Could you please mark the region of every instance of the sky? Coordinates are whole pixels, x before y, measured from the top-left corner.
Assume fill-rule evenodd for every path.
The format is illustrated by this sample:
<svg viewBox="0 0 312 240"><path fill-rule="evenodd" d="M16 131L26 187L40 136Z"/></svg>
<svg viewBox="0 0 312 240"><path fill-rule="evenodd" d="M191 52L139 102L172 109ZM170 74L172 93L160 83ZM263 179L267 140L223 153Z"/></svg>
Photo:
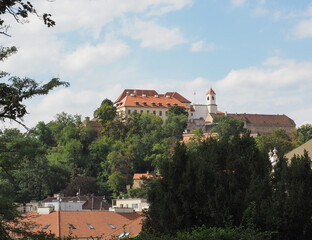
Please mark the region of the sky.
<svg viewBox="0 0 312 240"><path fill-rule="evenodd" d="M18 24L9 14L4 17L11 26L8 33L13 37L0 36L2 46L17 46L18 53L0 64L0 69L9 72L13 75L32 78L41 83L45 83L50 79L56 77L71 84L69 88L59 87L45 96L36 97L25 102L29 113L23 120L28 127L33 127L40 121L48 122L55 119L56 114L63 112L92 117L94 111L105 98L115 101L124 89L152 89L161 94L170 91L176 91L194 103L205 103L205 95L211 86L216 93L218 110L231 113L285 114L294 120L298 127L305 123L312 123L312 1L304 0L296 1L288 0L95 0L34 0L33 4L39 13L50 12L57 25L53 28L48 28L35 16L31 16L28 23ZM8 122L9 126L16 127L14 123Z"/></svg>

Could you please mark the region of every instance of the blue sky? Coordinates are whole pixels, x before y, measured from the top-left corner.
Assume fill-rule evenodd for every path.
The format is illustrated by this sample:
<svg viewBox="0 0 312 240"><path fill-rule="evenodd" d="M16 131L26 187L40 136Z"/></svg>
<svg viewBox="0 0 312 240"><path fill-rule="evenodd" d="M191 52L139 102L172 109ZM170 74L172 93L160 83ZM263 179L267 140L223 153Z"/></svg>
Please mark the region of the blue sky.
<svg viewBox="0 0 312 240"><path fill-rule="evenodd" d="M125 88L154 89L162 93L169 91L177 91L194 103L204 103L204 96L211 85L217 94L217 102L219 110L234 113L285 114L294 119L297 125L312 121L312 1L273 0L105 0L58 0L50 1L33 1L39 12L50 12L57 25L53 29L47 28L34 15L27 24L18 24L9 18L11 38L1 36L1 43L6 46L15 44L19 50L18 54L1 64L0 68L15 75L31 77L43 83L53 77L59 77L64 81L70 82L71 88L60 88L43 97L37 97L27 102L29 114L24 120L27 126L33 127L39 121L51 121L57 113L64 112L90 117L105 97L114 101Z"/></svg>

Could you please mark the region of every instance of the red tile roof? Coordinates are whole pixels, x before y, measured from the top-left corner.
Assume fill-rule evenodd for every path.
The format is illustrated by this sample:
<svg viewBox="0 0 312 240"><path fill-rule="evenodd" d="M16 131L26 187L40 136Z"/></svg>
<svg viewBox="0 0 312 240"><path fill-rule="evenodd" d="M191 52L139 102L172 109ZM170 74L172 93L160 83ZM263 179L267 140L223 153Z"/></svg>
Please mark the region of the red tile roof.
<svg viewBox="0 0 312 240"><path fill-rule="evenodd" d="M148 96L144 97L139 95L134 96L128 95L120 101L118 103L117 108L125 106L130 107L142 107L163 108L169 108L175 105L183 107L186 109L190 108L188 107L184 104L175 98L170 97L170 98L161 95L157 97L153 96Z"/></svg>
<svg viewBox="0 0 312 240"><path fill-rule="evenodd" d="M176 92L167 92L167 93L163 95L165 96L169 96L178 100L183 103L191 103L191 102L178 93Z"/></svg>
<svg viewBox="0 0 312 240"><path fill-rule="evenodd" d="M256 114L245 114L247 113L241 114L231 114L227 113L227 116L232 118L246 122L247 125L250 124L262 126L266 126L287 127L296 127L295 123L292 119L285 115L276 115ZM210 115L213 117L217 116L217 114L213 114ZM225 115L223 114L218 114L219 115Z"/></svg>
<svg viewBox="0 0 312 240"><path fill-rule="evenodd" d="M126 97L126 96L134 93L134 91L136 91L136 95L138 96L142 96L144 94L147 96L154 96L159 94L154 90L141 90L129 89L125 89L115 102L115 103L119 102Z"/></svg>
<svg viewBox="0 0 312 240"><path fill-rule="evenodd" d="M42 214L40 215L34 212L27 213L26 218L21 221L35 223L36 227L32 230L33 232L42 231L54 233L58 237L64 237L70 235L73 237L81 238L98 237L102 236L102 239L110 239L114 236L118 236L124 232L130 232L129 236L137 236L141 231L143 217L142 213L119 213L103 211L58 211L47 214ZM48 224L51 225L45 230L41 229ZM71 229L69 224L71 224L77 229ZM92 229L86 224L90 224L94 229ZM114 228L110 227L110 223Z"/></svg>
<svg viewBox="0 0 312 240"><path fill-rule="evenodd" d="M145 178L150 179L148 178L153 178L155 177L151 174L147 173L135 173L133 177L133 180L139 180L145 177Z"/></svg>
<svg viewBox="0 0 312 240"><path fill-rule="evenodd" d="M211 94L217 95L216 94L212 88L210 88L206 94L206 95Z"/></svg>

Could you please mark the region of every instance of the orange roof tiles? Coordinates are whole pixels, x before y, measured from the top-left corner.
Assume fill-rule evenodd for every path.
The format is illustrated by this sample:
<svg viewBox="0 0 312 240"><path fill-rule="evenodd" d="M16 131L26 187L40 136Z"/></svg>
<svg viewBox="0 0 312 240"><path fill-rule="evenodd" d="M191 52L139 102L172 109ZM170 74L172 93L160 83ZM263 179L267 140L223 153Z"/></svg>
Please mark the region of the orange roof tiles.
<svg viewBox="0 0 312 240"><path fill-rule="evenodd" d="M211 94L217 95L216 94L212 88L210 88L206 94L206 95Z"/></svg>
<svg viewBox="0 0 312 240"><path fill-rule="evenodd" d="M139 95L131 96L132 95L127 95L126 97L119 102L118 103L117 107L124 107L122 106L131 107L150 107L157 108L155 107L162 108L169 108L176 105L176 106L180 106L185 108L186 109L190 108L188 107L184 104L175 98L170 97L170 98L163 96L162 95L157 97L153 96L148 96L144 97Z"/></svg>
<svg viewBox="0 0 312 240"><path fill-rule="evenodd" d="M144 178L144 177L148 179L150 178L154 178L155 177L151 174L147 173L135 173L133 177L133 180L138 180Z"/></svg>
<svg viewBox="0 0 312 240"><path fill-rule="evenodd" d="M102 236L102 239L110 239L114 236L118 236L124 232L130 232L129 236L137 236L141 231L143 217L142 213L119 213L103 211L58 211L47 214L42 214L40 215L34 212L28 213L22 221L27 222L32 222L36 224L36 226L32 231L34 232L41 231L44 226L50 223L50 227L42 231L54 233L58 237L63 237L71 235L73 237L81 238L98 237ZM70 224L74 225L75 229L70 228ZM89 223L93 228L92 230L88 225ZM109 224L113 225L114 229L109 225Z"/></svg>
<svg viewBox="0 0 312 240"><path fill-rule="evenodd" d="M184 103L191 103L191 102L178 93L176 92L166 92L168 93L164 94L164 96L169 96L176 99L181 102Z"/></svg>
<svg viewBox="0 0 312 240"><path fill-rule="evenodd" d="M245 114L247 113L241 114L231 114L227 113L227 116L237 120L245 121L247 125L250 124L264 126L268 126L289 127L296 127L295 123L292 119L285 115L276 115L256 114ZM213 117L218 115L216 114L212 114L210 115ZM223 114L217 114L219 115L225 115Z"/></svg>
<svg viewBox="0 0 312 240"><path fill-rule="evenodd" d="M144 94L147 96L154 96L158 94L155 90L141 90L129 89L125 89L115 102L115 103L119 102L127 96L127 94L129 95L134 93L135 91L137 96L142 96Z"/></svg>

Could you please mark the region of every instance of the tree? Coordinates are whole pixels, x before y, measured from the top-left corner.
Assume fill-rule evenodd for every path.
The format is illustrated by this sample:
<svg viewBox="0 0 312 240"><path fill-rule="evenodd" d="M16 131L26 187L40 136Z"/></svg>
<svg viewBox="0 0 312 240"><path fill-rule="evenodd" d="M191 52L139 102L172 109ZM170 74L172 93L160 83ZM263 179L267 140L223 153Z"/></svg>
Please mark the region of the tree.
<svg viewBox="0 0 312 240"><path fill-rule="evenodd" d="M47 83L42 85L33 80L28 78L10 77L9 73L4 72L0 70L0 77L1 81L6 80L12 84L1 82L0 85L0 90L1 94L0 99L0 121L7 119L15 121L23 125L27 130L28 128L18 120L23 118L27 112L26 106L23 103L23 101L38 95L44 95L56 87L61 86L69 86L69 83L60 81L58 78L54 78ZM5 14L9 14L13 16L17 22L22 22L28 18L28 14L33 13L41 18L35 9L29 1L19 0L2 0L0 3L0 34L8 36L10 35L7 33L8 27L1 16ZM4 224L5 221L17 221L18 214L14 209L14 205L8 200L4 198L0 194L0 200L1 204L0 211L0 239L10 239L8 232L15 232L18 230L9 228L5 229ZM11 181L15 181L13 175L7 170L8 166L8 162L12 162L13 167L16 163L11 160L23 161L25 158L15 158L20 155L24 157L23 152L19 147L21 147L20 143L12 144L16 147L7 152L7 149L12 147L1 142L0 145L1 151L1 155L8 155L3 162L3 157L0 161L1 163L0 172L4 171L7 174ZM12 54L17 52L16 47L6 47L0 46L0 61L3 61ZM49 17L52 15L46 13L42 15L43 22L49 27L55 25L55 22ZM27 236L27 231L21 232L21 236ZM1 207L7 205L7 209ZM17 186L16 181L13 185Z"/></svg>
<svg viewBox="0 0 312 240"><path fill-rule="evenodd" d="M220 137L224 137L227 138L234 135L240 134L246 132L246 130L244 127L244 123L241 121L231 118L227 116L218 116L214 118L213 121L216 125L212 128L212 132L214 132L218 133Z"/></svg>
<svg viewBox="0 0 312 240"><path fill-rule="evenodd" d="M27 18L28 18L29 14L36 14L39 18L43 20L44 24L45 24L49 27L54 27L55 23L51 18L51 14L45 13L43 15L39 15L35 8L33 6L30 1L18 0L3 0L1 1L0 10L0 15L3 15L7 13L13 16L15 20L19 23L25 23ZM9 36L7 32L8 28L8 24L7 26L4 21L1 17L0 20L0 34L3 34Z"/></svg>
<svg viewBox="0 0 312 240"><path fill-rule="evenodd" d="M185 109L185 108L178 106L173 106L168 110L167 119L165 123L164 130L167 136L176 138L177 140L181 140L183 137L183 132L186 128L187 127L188 115Z"/></svg>
<svg viewBox="0 0 312 240"><path fill-rule="evenodd" d="M116 116L116 107L114 106L112 101L108 99L104 99L102 102L100 107L94 111L94 117L98 119L99 119L100 123L101 123L102 127L105 127L106 123L113 120Z"/></svg>
<svg viewBox="0 0 312 240"><path fill-rule="evenodd" d="M208 227L214 226L219 227L223 227L227 224L232 224L237 227L242 221L243 213L248 207L251 202L255 202L257 210L256 222L262 222L264 218L260 213L269 196L270 166L269 160L258 151L254 139L245 133L242 137L235 135L231 138L209 139L198 143L197 148L188 149L184 143L177 143L172 156L169 160L163 164L161 170L162 178L151 183L150 189L148 196L150 203L150 207L147 215L148 219L145 224L145 230L150 230L163 233L174 233L179 230L205 225Z"/></svg>
<svg viewBox="0 0 312 240"><path fill-rule="evenodd" d="M293 149L293 145L291 140L284 129L275 129L277 130L273 130L271 135L262 135L257 137L256 140L257 145L260 151L264 153L267 153L275 147L278 151L278 155L281 157L285 154Z"/></svg>
<svg viewBox="0 0 312 240"><path fill-rule="evenodd" d="M312 184L311 186L312 179L311 160L306 151L303 156L295 156L291 159L291 163L288 165L285 159L281 158L274 169L274 173L272 177L272 199L270 204L271 208L268 209L268 228L278 232L276 238L279 240L290 240L294 239L307 240L312 238L312 224L311 220L312 212Z"/></svg>
<svg viewBox="0 0 312 240"><path fill-rule="evenodd" d="M303 125L297 129L297 141L296 145L299 146L303 144L309 140L312 139L312 124L305 124Z"/></svg>

